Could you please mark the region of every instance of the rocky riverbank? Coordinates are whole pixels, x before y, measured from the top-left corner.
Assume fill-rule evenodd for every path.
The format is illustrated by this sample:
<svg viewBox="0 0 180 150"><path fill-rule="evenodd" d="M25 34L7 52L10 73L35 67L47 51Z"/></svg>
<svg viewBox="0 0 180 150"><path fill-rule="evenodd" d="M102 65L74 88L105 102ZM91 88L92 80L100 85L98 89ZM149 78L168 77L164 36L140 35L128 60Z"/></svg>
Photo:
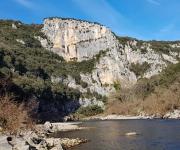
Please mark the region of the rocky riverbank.
<svg viewBox="0 0 180 150"><path fill-rule="evenodd" d="M77 125L81 123L53 123L47 122L43 125L37 125L35 131L28 131L20 133L16 136L12 136L7 134L0 134L0 150L27 150L31 149L38 150L62 150L87 142L87 140L85 139L81 139L77 138L73 139L65 138L49 138L48 135L54 132L64 131L68 131L86 129L81 127L80 127Z"/></svg>
<svg viewBox="0 0 180 150"><path fill-rule="evenodd" d="M162 115L159 114L149 115L143 112L142 112L138 115L137 116L129 115L119 115L115 114L109 115L101 115L89 117L82 119L85 120L121 120L136 119L180 119L180 110L175 110L171 112L167 112L166 114Z"/></svg>
<svg viewBox="0 0 180 150"><path fill-rule="evenodd" d="M151 116L139 116L141 115L137 116L133 116L129 115L123 116L125 115L118 115L114 114L112 115L108 115L96 116L84 118L83 120L121 120L136 119L152 119L155 117Z"/></svg>
<svg viewBox="0 0 180 150"><path fill-rule="evenodd" d="M0 150L27 150L31 149L40 150L61 150L65 149L70 148L79 144L88 142L88 140L86 139L81 139L77 138L73 139L65 138L57 138L49 137L49 135L56 132L71 131L86 129L88 128L84 127L80 127L81 122L65 123L53 123L47 122L44 124L36 125L35 130L33 131L25 131L20 133L16 136L12 136L8 134L2 134L2 129L0 129ZM180 110L175 110L171 112L168 112L164 115L148 115L144 113L140 113L140 115L136 116L127 115L127 116L112 114L114 115L102 115L85 118L82 120L116 120L125 119L123 120L130 119L153 119L157 118L166 119L180 119Z"/></svg>

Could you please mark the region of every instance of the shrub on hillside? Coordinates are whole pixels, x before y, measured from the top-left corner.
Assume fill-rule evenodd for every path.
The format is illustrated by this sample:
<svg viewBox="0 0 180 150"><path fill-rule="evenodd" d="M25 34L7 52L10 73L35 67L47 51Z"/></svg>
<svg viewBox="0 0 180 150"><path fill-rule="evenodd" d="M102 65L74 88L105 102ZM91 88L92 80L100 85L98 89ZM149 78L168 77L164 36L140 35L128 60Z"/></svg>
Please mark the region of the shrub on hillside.
<svg viewBox="0 0 180 150"><path fill-rule="evenodd" d="M27 110L23 104L19 104L15 102L12 98L12 97L5 95L7 96L1 96L0 99L0 125L3 129L3 131L6 131L12 134L16 134L22 129L24 129L30 127L32 125L32 121L29 116Z"/></svg>
<svg viewBox="0 0 180 150"><path fill-rule="evenodd" d="M78 109L77 114L81 114L85 116L91 116L96 115L102 113L103 113L103 109L99 106L95 105L92 106L82 107Z"/></svg>
<svg viewBox="0 0 180 150"><path fill-rule="evenodd" d="M149 64L146 62L145 62L141 64L137 63L137 64L132 63L130 67L130 71L134 72L137 77L143 77L144 73L150 68L150 64Z"/></svg>
<svg viewBox="0 0 180 150"><path fill-rule="evenodd" d="M165 114L166 112L171 111L174 109L179 109L180 107L180 63L176 63L178 64L174 64L170 65L158 75L154 76L149 79L140 79L132 88L126 89L121 89L115 93L114 93L109 97L107 109L107 113L128 114L137 114L141 111L145 112L148 114L157 114L161 116Z"/></svg>
<svg viewBox="0 0 180 150"><path fill-rule="evenodd" d="M162 78L159 77L153 80L145 80L140 82L142 83L138 83L131 89L122 89L117 93L114 94L110 97L106 112L109 114L116 113L114 114L137 115L141 112L144 112L150 115L154 115L161 116L165 115L167 112L172 111L175 109L179 109L180 107L180 76L178 76L178 72L176 73L177 77L175 78L171 76L171 79L173 79L173 82L171 83L170 84L168 80L169 85L167 87L167 82L165 82L167 80L164 80ZM163 80L163 82L159 82L160 78L161 79Z"/></svg>

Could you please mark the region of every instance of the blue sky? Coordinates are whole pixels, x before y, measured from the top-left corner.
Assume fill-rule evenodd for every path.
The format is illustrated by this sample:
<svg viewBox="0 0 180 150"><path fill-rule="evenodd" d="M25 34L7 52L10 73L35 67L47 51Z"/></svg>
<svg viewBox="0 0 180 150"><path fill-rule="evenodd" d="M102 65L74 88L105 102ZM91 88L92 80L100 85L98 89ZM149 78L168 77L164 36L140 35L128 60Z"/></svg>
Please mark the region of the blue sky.
<svg viewBox="0 0 180 150"><path fill-rule="evenodd" d="M0 19L11 19L20 20L26 23L42 23L43 18L55 16L62 17L66 17L84 19L86 20L98 22L110 28L114 32L118 35L123 36L128 36L138 38L138 39L149 40L155 39L156 40L180 40L180 0L0 0Z"/></svg>

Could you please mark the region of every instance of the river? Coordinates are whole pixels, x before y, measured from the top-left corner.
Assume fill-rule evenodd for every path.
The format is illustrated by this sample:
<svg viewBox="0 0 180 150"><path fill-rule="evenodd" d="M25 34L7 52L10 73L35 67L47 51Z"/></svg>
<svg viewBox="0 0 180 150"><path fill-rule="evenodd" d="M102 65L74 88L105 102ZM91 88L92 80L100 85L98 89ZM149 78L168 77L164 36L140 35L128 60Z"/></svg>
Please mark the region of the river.
<svg viewBox="0 0 180 150"><path fill-rule="evenodd" d="M65 132L56 133L54 136L55 137L81 138L85 138L89 140L89 142L73 148L73 150L180 150L180 120L160 120L153 120L120 120L98 121L91 121L83 122L81 126L90 127L90 129L77 131ZM140 135L132 136L125 136L125 133L129 132L133 132L133 131L138 133Z"/></svg>

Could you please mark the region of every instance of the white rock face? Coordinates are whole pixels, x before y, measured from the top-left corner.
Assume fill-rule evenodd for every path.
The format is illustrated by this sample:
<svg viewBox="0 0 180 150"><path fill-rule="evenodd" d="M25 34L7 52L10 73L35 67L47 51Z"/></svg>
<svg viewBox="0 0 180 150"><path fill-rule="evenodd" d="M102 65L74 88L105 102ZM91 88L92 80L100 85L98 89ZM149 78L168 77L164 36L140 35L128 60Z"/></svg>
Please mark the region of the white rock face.
<svg viewBox="0 0 180 150"><path fill-rule="evenodd" d="M123 81L121 85L133 84L136 82L136 78L133 72L128 69L128 62L126 58L126 53L125 55L124 50L119 48L119 43L114 35L109 29L104 26L97 24L81 21L69 19L61 19L55 18L53 19L45 19L44 24L43 31L48 38L53 44L51 51L55 52L61 56L63 56L66 61L74 60L81 61L86 59L90 59L101 51L107 51L106 56L102 57L96 65L96 69L90 74L82 75L83 80L89 82L91 91L97 91L102 94L107 93L107 89L111 89L113 88L103 88L102 85L111 85L118 81Z"/></svg>
<svg viewBox="0 0 180 150"><path fill-rule="evenodd" d="M76 20L70 19L66 19L53 18L49 19L44 19L44 26L42 30L45 34L52 45L50 47L45 40L39 39L44 47L56 53L61 56L63 56L66 61L76 60L79 61L91 59L102 51L104 51L106 55L101 56L99 60L96 64L95 69L89 74L81 74L81 78L84 82L88 83L88 88L92 92L96 92L102 95L107 95L115 90L114 83L119 83L123 87L129 87L133 85L137 82L138 77L129 69L132 63L141 65L145 62L149 64L149 68L144 73L143 77L148 78L161 72L165 67L166 69L168 63L177 63L177 57L180 57L180 52L174 51L173 53L171 50L169 55L165 54L161 54L151 48L151 44L147 42L143 42L140 47L137 40L130 40L124 45L118 41L116 36L107 28L105 26L85 21ZM69 76L65 83L70 87L77 89L79 89L82 93L87 92L87 88L83 88L75 83L75 80L70 77ZM174 48L178 48L180 44L172 44L171 47ZM145 49L145 53L140 50L141 48ZM53 79L53 81L59 80L58 77L57 79ZM84 102L81 103L85 104Z"/></svg>
<svg viewBox="0 0 180 150"><path fill-rule="evenodd" d="M13 22L12 27L12 29L17 29L17 27Z"/></svg>
<svg viewBox="0 0 180 150"><path fill-rule="evenodd" d="M137 64L142 64L146 62L147 63L150 65L149 69L144 73L143 77L148 78L153 77L151 76L159 74L163 69L164 69L167 67L167 63L171 63L174 64L178 63L178 62L177 58L179 57L180 58L178 55L180 55L180 51L179 53L177 52L170 51L170 54L168 55L163 53L161 54L152 49L150 44L145 42L143 44L140 48L142 48L146 50L145 54L144 52L143 54L140 49L137 46L137 41L134 41L136 40L128 42L124 49L127 57L128 62L131 64L132 63ZM172 46L174 48L178 48L179 46L179 44L175 44L177 45L169 45ZM135 46L135 48L131 48L134 46Z"/></svg>
<svg viewBox="0 0 180 150"><path fill-rule="evenodd" d="M43 31L49 39L53 44L53 46L52 51L53 51L60 55L64 57L64 59L68 61L76 59L76 60L80 61L86 59L92 58L94 55L99 53L99 51L103 50L110 49L116 46L115 37L110 30L103 26L96 24L83 21L68 19L64 19L55 18L51 19L45 19L44 22L44 26Z"/></svg>
<svg viewBox="0 0 180 150"><path fill-rule="evenodd" d="M79 101L81 106L84 107L96 105L102 108L105 108L104 103L101 101L97 101L94 97L94 99L83 98L82 100L82 97Z"/></svg>
<svg viewBox="0 0 180 150"><path fill-rule="evenodd" d="M131 45L136 45L136 43L129 43L129 44L125 46L125 52L127 56L127 59L130 64L132 63L136 64L139 63L137 64L142 64L146 62L149 64L150 64L150 68L149 68L146 73L145 71L144 77L149 78L154 75L159 74L166 66L166 62L164 62L162 56L150 48L150 45L146 45L146 53L141 53L141 51L137 49L133 49L132 50Z"/></svg>
<svg viewBox="0 0 180 150"><path fill-rule="evenodd" d="M16 39L16 41L24 45L26 43L21 39Z"/></svg>
<svg viewBox="0 0 180 150"><path fill-rule="evenodd" d="M114 84L117 83L118 83L123 87L127 87L131 86L136 83L137 79L134 73L129 70L128 67L128 62L126 59L126 55L118 52L117 49L113 49L109 51L108 51L106 55L107 56L102 57L96 65L96 69L93 70L91 74L81 74L81 77L83 81L87 82L89 86L88 86L92 92L97 92L103 95L107 95L115 90L114 88Z"/></svg>
<svg viewBox="0 0 180 150"><path fill-rule="evenodd" d="M174 58L172 57L174 56L170 56L166 54L162 54L162 55L164 59L165 60L170 61L168 62L175 64L179 62Z"/></svg>

